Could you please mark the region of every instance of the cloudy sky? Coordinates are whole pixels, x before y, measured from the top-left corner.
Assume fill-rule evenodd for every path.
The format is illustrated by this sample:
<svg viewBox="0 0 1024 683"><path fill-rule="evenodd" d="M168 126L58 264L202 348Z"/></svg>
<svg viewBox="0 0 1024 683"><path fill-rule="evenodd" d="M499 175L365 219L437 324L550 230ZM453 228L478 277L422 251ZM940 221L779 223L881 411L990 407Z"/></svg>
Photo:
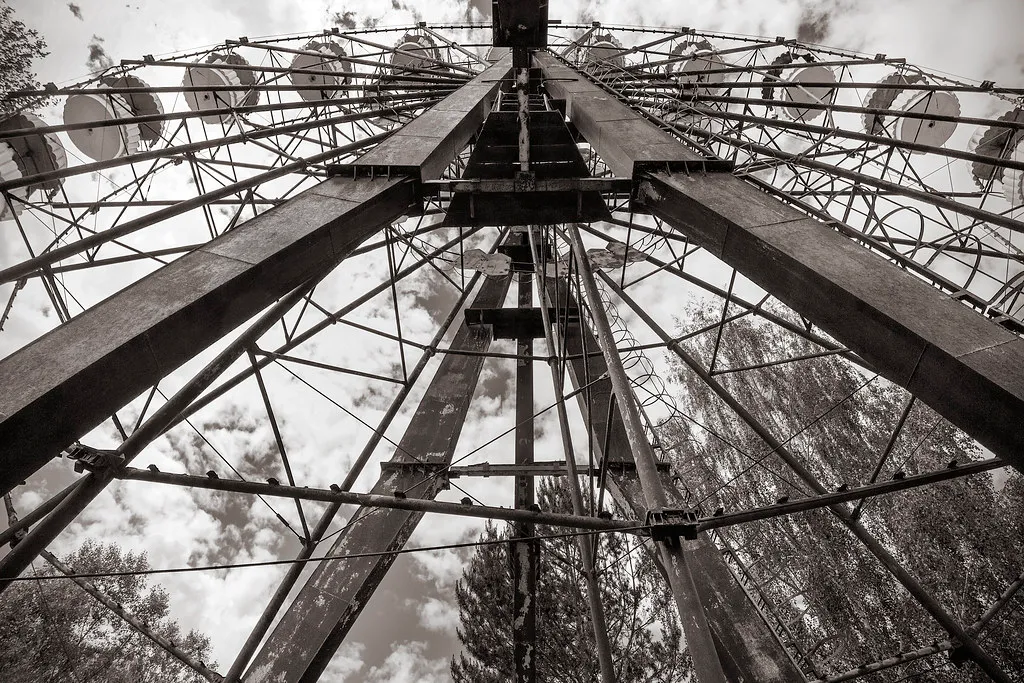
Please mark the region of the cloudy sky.
<svg viewBox="0 0 1024 683"><path fill-rule="evenodd" d="M633 2L626 0L583 2L571 0L551 3L551 18L629 24L682 26L747 35L783 35L873 54L880 52L971 80L990 80L1007 85L1024 85L1024 46L1018 34L1024 23L1024 4L1018 0L794 0L786 1L752 0ZM39 31L49 44L50 55L36 66L40 81L67 82L124 58L163 54L213 44L226 39L317 31L339 20L357 25L484 20L489 2L441 0L399 2L302 0L224 0L220 2L122 0L16 0L12 3L20 19ZM260 503L241 514L212 495L143 486L125 486L102 498L60 539L60 552L75 547L86 535L117 539L132 548L147 550L154 567L269 559L295 554L296 544L283 538L273 513ZM449 595L460 570L457 553L439 553L401 558L332 665L326 681L447 681L447 661L458 645L454 637L455 614ZM221 671L228 666L280 571L251 569L242 576L213 573L161 579L171 591L175 616L185 627L196 627L212 636ZM509 367L490 363L485 371L485 384L459 448L462 453L511 425L504 413L509 375ZM239 416L212 415L204 422L206 435L228 453L256 453L249 464L256 471L268 429L243 411ZM312 477L317 465L313 454L351 450L337 434L306 434L293 422L297 466ZM426 545L468 538L476 532L471 522L422 525L413 542ZM147 460L173 471L197 446L184 435L147 452ZM389 370L379 359L389 354L377 338L325 337L318 344L345 343L365 349L365 366ZM423 341L432 330L430 316L421 305L405 331ZM303 409L325 422L339 419L329 403L303 398ZM259 415L259 397L250 392L235 401L249 415ZM558 452L553 428L542 436L537 452ZM282 374L267 378L285 392L297 392L294 380ZM26 511L41 499L40 491L21 494L18 505ZM337 379L336 396L353 391L353 385ZM367 282L380 273L379 265L366 264ZM130 511L144 506L149 512L143 524ZM551 388L539 388L538 406L550 398ZM367 490L373 471L361 479L356 490ZM412 284L400 294L413 300L418 294ZM243 526L230 522L239 514L247 520ZM345 459L333 466L343 474ZM48 483L51 488L61 479L56 475ZM285 504L274 504L288 517Z"/></svg>

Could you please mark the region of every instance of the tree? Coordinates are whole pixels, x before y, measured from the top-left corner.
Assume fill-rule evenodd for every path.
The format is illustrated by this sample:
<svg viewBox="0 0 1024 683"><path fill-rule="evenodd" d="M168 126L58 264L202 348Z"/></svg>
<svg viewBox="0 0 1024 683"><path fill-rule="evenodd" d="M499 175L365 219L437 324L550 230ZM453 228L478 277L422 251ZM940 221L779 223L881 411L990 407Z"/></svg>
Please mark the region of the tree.
<svg viewBox="0 0 1024 683"><path fill-rule="evenodd" d="M830 674L943 639L947 636L828 510L819 510L729 528L720 535L754 571L783 618L822 670ZM1021 572L1020 550L1024 544L1024 483L1015 472L1003 486L988 475L977 475L934 486L871 499L864 507L861 521L946 608L965 624L973 623ZM718 380L779 439L790 438L786 445L828 489L867 482L908 400L906 391L832 356L719 375ZM678 444L675 455L686 482L704 509L743 509L771 504L783 496L806 496L809 491L774 452L686 367L676 362L682 418L666 428L665 442ZM952 461L963 463L981 457L973 441L920 402L915 403L881 474L881 480L944 468ZM715 363L717 368L745 367L819 352L821 348L750 315L727 324ZM982 643L1012 676L1024 677L1024 645L1019 637L1024 615L1012 605L979 636ZM935 659L877 675L873 680L892 680L939 665L923 679L940 682L988 680L976 667L952 668L948 659ZM716 346L714 332L690 340L687 350L708 368ZM687 327L697 328L718 322L720 307L694 305L688 312Z"/></svg>
<svg viewBox="0 0 1024 683"><path fill-rule="evenodd" d="M0 113L8 113L19 109L7 98L11 92L19 89L38 88L32 68L33 61L47 55L46 44L37 32L14 18L14 10L4 0L0 0L0 46L4 46L0 52Z"/></svg>
<svg viewBox="0 0 1024 683"><path fill-rule="evenodd" d="M138 683L197 683L203 679L144 637L69 579L15 582L0 597L0 679L7 683ZM97 587L150 627L202 662L209 656L210 639L194 630L182 635L178 625L168 617L169 606L167 592L159 586L149 586L146 576L137 574L90 579ZM124 553L116 545L88 542L66 558L65 563L79 573L104 573L148 570L146 554ZM36 575L52 576L57 573L51 569L40 569Z"/></svg>
<svg viewBox="0 0 1024 683"><path fill-rule="evenodd" d="M688 658L680 649L681 634L672 598L642 542L619 534L606 534L599 536L597 559L605 615L620 683L651 681L668 682L688 680L690 669ZM503 683L514 678L512 623L513 584L507 544L494 542L510 538L507 530L488 524L481 539L490 543L478 547L455 589L460 617L458 633L464 651L452 661L451 672L456 683ZM599 681L598 664L577 543L574 537L559 537L543 540L538 585L538 680L562 683L589 683ZM538 487L538 502L542 509L563 512L572 511L566 484L563 480L544 480ZM548 536L560 533L558 529L538 525L538 536Z"/></svg>

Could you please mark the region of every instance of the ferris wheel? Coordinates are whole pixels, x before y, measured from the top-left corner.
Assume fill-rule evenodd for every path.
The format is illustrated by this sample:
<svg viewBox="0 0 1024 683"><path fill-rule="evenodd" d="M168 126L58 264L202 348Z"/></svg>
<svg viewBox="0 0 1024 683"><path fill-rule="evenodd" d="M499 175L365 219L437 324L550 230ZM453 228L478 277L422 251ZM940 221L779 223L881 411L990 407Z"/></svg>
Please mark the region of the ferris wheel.
<svg viewBox="0 0 1024 683"><path fill-rule="evenodd" d="M76 83L11 94L20 111L0 121L0 356L0 430L5 493L23 484L50 499L4 533L33 529L0 562L0 578L14 578L108 487L207 489L254 500L244 518L273 529L279 585L226 674L228 680L312 680L322 672L396 556L369 563L349 586L325 560L304 586L343 593L327 627L317 626L303 587L283 612L311 557L399 553L422 514L500 518L529 531L535 523L607 533L642 528L694 531L719 552L689 557L731 578L717 593L735 617L731 625L706 618L719 641L742 640L738 625L754 623L778 649L769 659L780 680L845 681L961 648L994 680L1009 680L966 628L933 604L856 517L843 522L925 607L949 639L854 667L820 643L804 642L760 588L741 551L726 551L725 525L847 502L1013 465L1021 427L1006 424L1024 398L1019 377L999 366L1019 358L1024 311L1024 90L935 73L902 60L775 38L740 36L693 29L548 23L534 54L498 37L496 27L468 24L383 27L234 40L191 52L128 59ZM741 408L737 415L798 473L809 504L711 514L690 507L661 427L681 417L665 355L674 352L721 400L732 401L724 375L765 371L765 367L715 367L729 352L729 325L750 316L814 352L777 360L780 365L831 355L902 386L996 455L940 471L872 473L836 492L791 461L784 440ZM610 485L638 519L607 519L582 504L570 515L533 511L529 481L543 473L568 474L601 494ZM607 475L616 438L645 452L666 493L652 506L645 474ZM697 330L678 320L690 298L714 301L722 318ZM562 429L568 445L557 466L533 462L533 442ZM710 369L686 354L684 341L715 338ZM693 654L700 681L723 680L716 658ZM161 646L211 681L222 677L173 645ZM686 509L689 517L643 517L645 508ZM533 361L550 361L553 379L533 378ZM143 527L168 509L134 509ZM491 485L503 472L517 481L515 493ZM578 401L584 420L570 424L561 414ZM701 644L699 624L686 632L693 653ZM363 506L344 523L336 519L347 504Z"/></svg>

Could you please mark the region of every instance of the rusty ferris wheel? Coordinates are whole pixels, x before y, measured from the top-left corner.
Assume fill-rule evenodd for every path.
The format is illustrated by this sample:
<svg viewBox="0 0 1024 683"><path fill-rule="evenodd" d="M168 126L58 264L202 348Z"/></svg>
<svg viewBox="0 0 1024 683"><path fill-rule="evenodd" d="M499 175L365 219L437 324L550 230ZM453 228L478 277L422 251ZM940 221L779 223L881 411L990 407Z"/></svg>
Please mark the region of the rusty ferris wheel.
<svg viewBox="0 0 1024 683"><path fill-rule="evenodd" d="M968 627L946 611L849 510L847 503L1010 465L1020 470L1024 405L1024 252L1024 90L956 80L883 55L864 55L791 40L709 33L690 28L577 25L549 21L542 3L495 2L493 25L408 26L238 40L183 54L129 60L73 85L13 94L15 107L56 97L64 117L58 125L24 112L0 121L0 227L21 241L0 269L0 325L21 335L0 365L0 477L4 494L70 457L81 476L3 533L20 541L0 562L0 578L17 577L105 488L119 486L185 486L288 501L275 515L298 538L288 570L225 678L249 681L316 681L422 517L465 515L509 521L524 539L538 523L592 532L641 534L657 550L676 601L698 681L849 680L956 648L994 680L1010 680ZM947 469L829 489L673 335L643 282L724 302L718 335L736 315L753 317L907 389L995 455ZM844 672L824 672L757 592L756 578L737 553L722 555L723 528L817 508L829 508L948 634L948 640ZM673 406L649 352L672 352L791 468L807 493L767 507L707 513L688 506L669 470L655 428ZM276 456L262 471L173 474L139 466L156 444L224 406L251 411L272 433ZM514 447L487 464L456 451L485 366L514 365ZM329 398L340 411L311 428L340 433L346 470L292 443L288 425L311 423L283 387L297 380L321 396L369 391L367 406ZM514 480L514 506L434 500L447 489L482 475ZM537 511L532 492L536 476L568 476L574 514ZM538 544L516 541L517 610L535 603ZM632 518L593 515L578 485L589 478L610 489ZM535 421L556 415L562 459L535 459ZM535 361L551 366L551 404L539 412L534 384ZM366 464L384 458L370 494L352 491ZM527 652L538 635L527 617L515 630L516 653ZM323 541L344 506L360 506L330 545ZM160 644L212 681L222 677L164 641ZM581 413L591 452L574 439L568 411ZM594 572L587 585L595 629L602 621ZM319 562L308 577L302 561L326 555L361 559ZM536 680L527 658L516 657L519 680ZM1018 581L993 606L993 614L1012 600ZM581 543L584 564L600 561ZM409 307L407 293L430 287Z"/></svg>

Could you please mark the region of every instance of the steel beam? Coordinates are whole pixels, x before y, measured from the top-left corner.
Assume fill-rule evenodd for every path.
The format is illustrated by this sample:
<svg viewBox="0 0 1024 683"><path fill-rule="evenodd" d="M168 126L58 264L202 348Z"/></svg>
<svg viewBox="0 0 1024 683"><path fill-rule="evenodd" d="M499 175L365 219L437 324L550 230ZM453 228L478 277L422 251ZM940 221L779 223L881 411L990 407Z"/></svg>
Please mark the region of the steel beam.
<svg viewBox="0 0 1024 683"><path fill-rule="evenodd" d="M486 120L503 80L511 74L512 56L507 55L436 105L397 131L387 140L355 162L354 167L384 174L399 172L415 173L421 181L438 179L450 162L462 151Z"/></svg>
<svg viewBox="0 0 1024 683"><path fill-rule="evenodd" d="M513 524L513 536L509 545L513 583L513 649L516 683L536 683L537 677L537 591L540 543L534 538L536 527L532 522L518 522ZM515 437L514 461L517 466L528 466L533 463L535 434L534 418L533 335L526 325L521 325L516 340L518 358L516 362ZM528 510L535 505L535 481L531 475L517 475L514 480L514 505L517 510ZM519 310L531 308L533 303L531 273L519 271L517 297ZM525 241L525 235L519 233L519 245Z"/></svg>
<svg viewBox="0 0 1024 683"><path fill-rule="evenodd" d="M640 200L647 208L856 352L883 376L904 387L1019 470L1024 470L1024 353L1024 340L827 227L729 174L702 174L685 177L656 172L640 185Z"/></svg>
<svg viewBox="0 0 1024 683"><path fill-rule="evenodd" d="M883 376L903 386L1020 471L1024 465L1024 341L822 224L728 173L693 173L649 172L639 186L638 203L793 308L861 356ZM546 84L552 96L566 99L568 116L620 177L650 167L653 156L675 159L697 158L678 142L578 73L544 52L534 57L546 77L564 79ZM629 135L618 135L619 122L628 124Z"/></svg>
<svg viewBox="0 0 1024 683"><path fill-rule="evenodd" d="M762 619L738 583L734 581L724 560L705 535L700 535L693 550L695 569L702 579L697 585L723 666L730 681L757 681L761 683L787 683L802 680L802 675L770 628ZM619 462L631 462L632 458L619 411L609 411L612 394L609 379L602 379L590 385L590 403L582 393L578 395L579 406L600 452L602 467ZM575 386L583 386L589 377L601 377L607 370L603 357L584 353L585 349L594 349L597 344L591 333L577 324L562 328L566 354L572 357L567 367ZM612 493L623 506L642 517L645 510L636 475L628 469L609 466L608 479ZM661 472L671 505L686 507L672 483L670 473ZM545 288L553 301L565 301L565 288L548 278Z"/></svg>
<svg viewBox="0 0 1024 683"><path fill-rule="evenodd" d="M396 558L395 554L320 563L253 660L244 678L247 683L294 683L316 681ZM483 366L483 356L443 355L438 369L398 445L393 460L434 465L450 463ZM332 556L401 549L422 517L422 512L361 507L352 517L344 533L340 534L328 553ZM433 498L443 487L444 478L396 468L384 471L370 494L393 499L397 490L408 501ZM463 322L452 344L465 350L485 351L490 343L490 331L484 327L473 327ZM500 306L508 289L508 279L485 281L472 307L492 308Z"/></svg>
<svg viewBox="0 0 1024 683"><path fill-rule="evenodd" d="M6 493L73 442L174 369L311 276L337 263L368 237L403 214L414 203L413 186L407 179L380 180L335 178L322 183L147 276L0 362L0 493Z"/></svg>
<svg viewBox="0 0 1024 683"><path fill-rule="evenodd" d="M236 683L277 616L299 578L304 566L302 561L311 557L336 515L341 511L342 503L332 502L321 515L311 535L311 542L303 545L297 557L299 561L289 567L239 651L225 677L228 683ZM470 280L442 323L438 328L430 345L424 349L420 359L409 374L408 380L395 396L347 473L346 478L339 487L343 491L350 490L427 365L432 355L432 350L444 338L456 317L466 303L480 276L476 274ZM498 238L488 253L493 253L502 238Z"/></svg>
<svg viewBox="0 0 1024 683"><path fill-rule="evenodd" d="M367 155L371 168L384 159L406 173L381 179L358 177L332 178L249 221L139 281L0 362L0 385L6 389L0 399L0 494L5 493L146 388L259 311L318 272L341 261L370 236L405 213L416 201L414 181L438 176L460 152L486 116L499 84L488 80L510 68L509 62L499 62L402 129L431 132L431 136L404 141L393 135Z"/></svg>

